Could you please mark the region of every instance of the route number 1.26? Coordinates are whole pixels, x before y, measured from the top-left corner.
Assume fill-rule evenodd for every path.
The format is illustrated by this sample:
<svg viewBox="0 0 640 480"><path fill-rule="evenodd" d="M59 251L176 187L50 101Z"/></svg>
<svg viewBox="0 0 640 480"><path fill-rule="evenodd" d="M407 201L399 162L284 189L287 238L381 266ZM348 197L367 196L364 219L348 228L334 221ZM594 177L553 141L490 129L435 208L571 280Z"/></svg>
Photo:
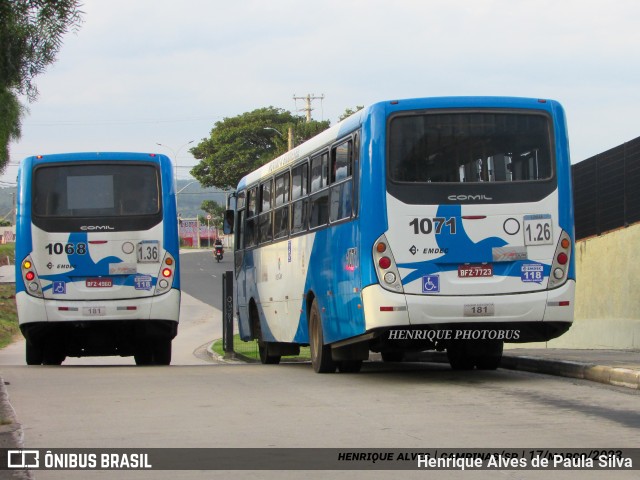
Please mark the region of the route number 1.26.
<svg viewBox="0 0 640 480"><path fill-rule="evenodd" d="M524 235L525 245L535 245L552 244L553 237L552 226L552 220L550 215L531 215L529 216L525 216L524 221Z"/></svg>

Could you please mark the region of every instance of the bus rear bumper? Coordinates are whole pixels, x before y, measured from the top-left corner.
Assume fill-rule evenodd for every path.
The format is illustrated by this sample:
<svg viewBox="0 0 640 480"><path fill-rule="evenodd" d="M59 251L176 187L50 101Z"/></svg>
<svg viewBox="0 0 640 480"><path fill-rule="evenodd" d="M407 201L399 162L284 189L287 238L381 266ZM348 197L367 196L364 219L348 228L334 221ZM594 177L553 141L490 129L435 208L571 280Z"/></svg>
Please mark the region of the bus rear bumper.
<svg viewBox="0 0 640 480"><path fill-rule="evenodd" d="M16 295L18 317L20 325L39 322L74 322L144 320L165 320L178 322L180 307L180 290L173 289L165 294L158 296L134 299L85 301L63 300L52 300L33 297L22 291Z"/></svg>
<svg viewBox="0 0 640 480"><path fill-rule="evenodd" d="M16 296L18 309L20 328L29 346L38 352L45 348L55 350L56 355L79 357L116 355L125 356L134 355L140 346L149 342L163 342L170 341L177 336L180 295L179 290L172 290L161 296L139 299L108 301L67 301L38 299L21 292Z"/></svg>
<svg viewBox="0 0 640 480"><path fill-rule="evenodd" d="M564 285L553 290L513 295L460 296L412 295L399 294L385 290L378 285L367 286L362 292L365 315L366 331L383 331L389 329L412 329L437 330L457 328L466 328L515 329L521 331L515 338L511 337L510 341L526 342L531 341L544 341L559 336L569 328L573 320L574 306L575 281L571 280Z"/></svg>

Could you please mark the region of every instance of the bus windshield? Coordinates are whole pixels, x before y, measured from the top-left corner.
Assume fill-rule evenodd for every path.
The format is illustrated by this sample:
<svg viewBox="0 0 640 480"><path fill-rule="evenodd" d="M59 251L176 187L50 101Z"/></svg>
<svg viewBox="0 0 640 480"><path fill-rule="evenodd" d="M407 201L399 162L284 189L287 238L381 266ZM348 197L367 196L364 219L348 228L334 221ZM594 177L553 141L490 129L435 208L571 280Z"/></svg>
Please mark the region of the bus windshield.
<svg viewBox="0 0 640 480"><path fill-rule="evenodd" d="M159 177L157 169L152 165L128 164L102 164L96 165L76 164L57 164L37 168L34 173L33 202L33 215L41 217L94 217L98 216L119 217L154 215L160 213Z"/></svg>
<svg viewBox="0 0 640 480"><path fill-rule="evenodd" d="M391 181L405 183L465 183L535 181L549 179L553 176L549 121L546 115L530 113L467 112L460 112L405 114L392 117L389 129L389 173Z"/></svg>

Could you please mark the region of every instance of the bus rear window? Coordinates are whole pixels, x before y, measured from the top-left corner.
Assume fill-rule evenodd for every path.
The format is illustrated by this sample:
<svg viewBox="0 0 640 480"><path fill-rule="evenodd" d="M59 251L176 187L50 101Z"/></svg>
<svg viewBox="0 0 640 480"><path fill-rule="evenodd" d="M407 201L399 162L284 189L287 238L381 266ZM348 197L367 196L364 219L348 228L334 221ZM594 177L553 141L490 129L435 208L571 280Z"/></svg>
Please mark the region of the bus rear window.
<svg viewBox="0 0 640 480"><path fill-rule="evenodd" d="M534 181L549 179L553 176L549 120L546 115L531 113L478 112L474 111L401 115L395 117L390 121L388 158L390 180L397 182L426 183L468 183Z"/></svg>
<svg viewBox="0 0 640 480"><path fill-rule="evenodd" d="M157 215L160 211L160 181L157 168L153 165L125 164L112 164L88 165L59 164L52 166L42 166L34 171L32 209L34 216L47 217L122 217L148 215Z"/></svg>

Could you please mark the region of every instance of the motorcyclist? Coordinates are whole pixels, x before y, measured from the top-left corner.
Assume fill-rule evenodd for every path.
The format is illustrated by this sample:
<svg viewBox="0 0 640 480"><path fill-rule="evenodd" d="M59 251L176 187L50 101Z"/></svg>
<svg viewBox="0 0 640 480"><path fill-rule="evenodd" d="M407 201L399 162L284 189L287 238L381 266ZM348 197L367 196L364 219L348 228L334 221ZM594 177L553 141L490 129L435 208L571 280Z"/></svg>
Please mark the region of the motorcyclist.
<svg viewBox="0 0 640 480"><path fill-rule="evenodd" d="M224 251L222 241L220 238L216 238L215 242L214 243L214 255L218 256L218 252L220 252L220 254L224 253Z"/></svg>

